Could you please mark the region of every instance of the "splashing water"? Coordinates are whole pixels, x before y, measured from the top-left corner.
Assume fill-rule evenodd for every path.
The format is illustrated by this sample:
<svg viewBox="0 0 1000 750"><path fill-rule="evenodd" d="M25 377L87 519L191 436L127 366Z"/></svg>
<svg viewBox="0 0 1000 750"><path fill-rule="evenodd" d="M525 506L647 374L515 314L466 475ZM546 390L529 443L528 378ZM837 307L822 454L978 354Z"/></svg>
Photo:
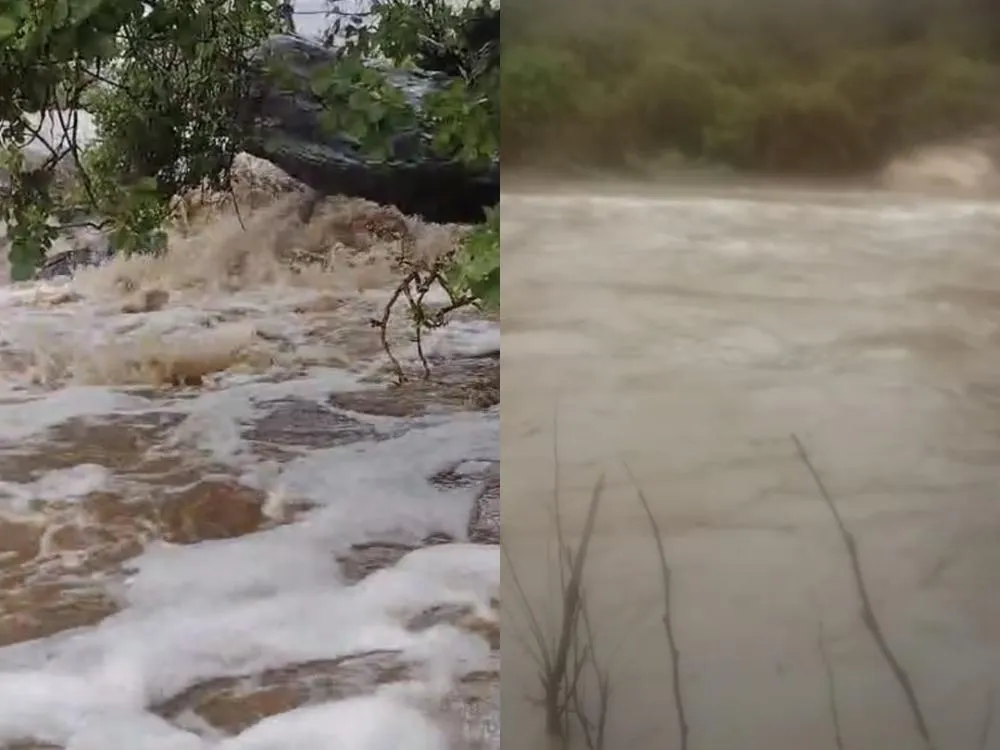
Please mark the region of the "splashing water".
<svg viewBox="0 0 1000 750"><path fill-rule="evenodd" d="M499 746L497 621L499 556L496 545L470 543L470 512L496 469L499 447L498 407L472 397L480 381L498 377L478 354L498 347L498 327L470 316L433 335L427 346L444 376L437 386L387 389L382 348L369 320L387 300L400 251L433 255L452 247L455 228L426 225L364 202L330 198L305 222L300 217L301 196L258 191L241 197L241 217L230 208L188 202L164 256L122 258L64 281L0 286L0 747L65 748L69 750L254 750L319 747L395 750ZM412 345L402 323L389 336L402 352Z"/></svg>

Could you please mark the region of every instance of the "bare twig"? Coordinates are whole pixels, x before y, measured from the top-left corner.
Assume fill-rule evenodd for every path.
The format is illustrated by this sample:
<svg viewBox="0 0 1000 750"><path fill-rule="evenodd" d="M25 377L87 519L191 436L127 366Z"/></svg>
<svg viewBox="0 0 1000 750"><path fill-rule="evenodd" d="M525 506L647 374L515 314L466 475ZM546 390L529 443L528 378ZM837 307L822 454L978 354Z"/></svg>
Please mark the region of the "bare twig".
<svg viewBox="0 0 1000 750"><path fill-rule="evenodd" d="M657 548L660 565L664 603L663 622L671 656L672 684L674 703L679 729L680 750L688 750L690 731L681 683L681 656L676 637L672 609L673 600L672 571L668 564L661 532L650 504L631 468L623 458L622 463L633 485L647 517Z"/></svg>
<svg viewBox="0 0 1000 750"><path fill-rule="evenodd" d="M55 111L60 123L63 132L69 134L68 139L69 152L72 156L75 168L79 175L83 187L91 206L96 207L99 203L89 174L84 165L81 151L78 144L78 110L74 107L68 121L60 108L56 106Z"/></svg>
<svg viewBox="0 0 1000 750"><path fill-rule="evenodd" d="M561 708L564 739L569 730L567 724L571 710L583 734L588 750L600 750L604 747L610 702L610 675L607 668L602 668L596 654L594 634L585 595L581 585L574 585L573 571L586 560L579 556L587 553L582 544L575 556L572 548L565 540L561 507L562 479L559 434L559 401L557 395L552 420L553 496L553 521L560 563L558 567L560 597L563 601L563 620L564 634L569 627L572 655L573 673L561 676ZM589 667L596 681L597 693L596 717L591 718L585 696L585 673ZM572 611L573 603L567 601L570 590L580 594L576 611ZM584 529L584 541L588 543L594 529L592 523ZM592 495L591 511L596 515L597 509ZM583 638L580 637L579 626L582 621L584 628ZM588 512L588 522L592 518ZM567 572L571 576L567 582Z"/></svg>
<svg viewBox="0 0 1000 750"><path fill-rule="evenodd" d="M581 611L581 618L584 626L586 645L580 658L582 664L590 664L596 682L597 696L596 717L591 719L584 699L583 690L578 686L570 693L574 714L580 725L588 750L602 750L606 744L607 731L611 698L610 670L607 666L602 667L596 653L595 638L588 607L584 601Z"/></svg>
<svg viewBox="0 0 1000 750"><path fill-rule="evenodd" d="M397 286L383 310L381 317L371 319L370 324L380 330L380 338L383 349L391 361L398 383L406 380L405 371L392 352L388 339L388 326L393 308L402 296L406 301L415 332L417 355L422 367L424 379L430 379L431 369L423 344L423 332L443 327L448 321L448 315L462 308L475 305L477 301L474 297L455 295L444 278L442 261L438 260L430 266L413 264ZM427 310L425 300L434 283L438 283L449 295L450 304L433 312Z"/></svg>
<svg viewBox="0 0 1000 750"><path fill-rule="evenodd" d="M995 688L991 684L986 693L986 704L983 722L980 730L978 744L978 750L987 750L992 732L994 720L995 700Z"/></svg>
<svg viewBox="0 0 1000 750"><path fill-rule="evenodd" d="M429 329L435 327L432 320L428 318L424 305L424 299L433 283L436 276L432 273L423 278L418 272L413 281L416 287L416 296L412 293L408 284L404 291L410 310L411 319L414 325L416 350L423 369L424 379L430 379L430 368L423 346L423 331L425 327Z"/></svg>
<svg viewBox="0 0 1000 750"><path fill-rule="evenodd" d="M405 378L405 373L400 363L393 353L392 348L388 341L388 326L394 305L406 291L411 281L418 275L415 271L408 274L398 285L390 297L383 310L381 317L370 320L372 326L378 328L380 332L380 340L382 347L393 366L399 382L403 382Z"/></svg>
<svg viewBox="0 0 1000 750"><path fill-rule="evenodd" d="M242 231L246 231L247 228L244 220L238 198L231 180L227 184L227 191L232 201L235 215L240 225ZM253 188L251 182L251 196ZM251 174L253 170L250 170Z"/></svg>
<svg viewBox="0 0 1000 750"><path fill-rule="evenodd" d="M551 444L553 468L552 517L553 526L555 530L555 539L559 562L558 571L559 576L558 585L558 590L560 597L566 590L566 567L561 563L565 544L561 519L562 515L561 510L562 480L559 428L560 402L558 394L555 394L552 422L552 439Z"/></svg>
<svg viewBox="0 0 1000 750"><path fill-rule="evenodd" d="M834 739L836 750L845 750L836 691L836 684L831 661L826 646L825 630L822 621L820 621L817 642L817 647L823 664L827 687L829 707L834 734Z"/></svg>
<svg viewBox="0 0 1000 750"><path fill-rule="evenodd" d="M544 676L550 671L550 664L549 651L543 628L531 605L506 546L501 543L501 549L507 561L509 572L515 586L515 591L528 622L528 627L534 642L534 646L529 646L526 650L535 662L544 683ZM523 642L523 638L519 638L523 645L528 645Z"/></svg>
<svg viewBox="0 0 1000 750"><path fill-rule="evenodd" d="M598 509L604 492L605 478L601 474L593 488L579 547L572 556L568 579L563 594L563 610L559 637L556 644L553 662L546 693L546 724L550 734L554 736L562 736L567 697L560 688L564 683L569 661L569 656L581 612L583 596L583 573L595 527Z"/></svg>
<svg viewBox="0 0 1000 750"><path fill-rule="evenodd" d="M542 694L538 702L544 710L546 731L550 738L565 745L569 741L571 718L576 720L589 750L603 750L607 731L611 690L609 672L598 663L593 645L593 633L583 584L584 570L594 532L605 483L603 475L599 477L593 488L579 544L575 549L566 542L558 500L559 490L558 407L554 414L553 452L556 474L554 490L556 514L554 521L558 548L557 558L559 571L561 608L556 638L549 638L544 631L510 559L506 546L501 543L520 604L524 610L533 643L528 645L528 651L537 668ZM591 712L584 695L586 678L591 672L596 683L596 712Z"/></svg>
<svg viewBox="0 0 1000 750"><path fill-rule="evenodd" d="M890 646L873 609L862 570L855 537L847 528L838 509L800 439L795 435L791 436L800 458L813 480L824 502L833 517L847 552L854 581L860 602L862 621L870 633L880 653L890 669L905 698L916 730L928 748L932 748L933 744L923 711L909 675L896 656Z"/></svg>
<svg viewBox="0 0 1000 750"><path fill-rule="evenodd" d="M120 82L110 77L103 75L99 69L84 69L83 74L91 78L95 81L120 91L130 102L138 107L144 107L143 103L138 99L132 90Z"/></svg>

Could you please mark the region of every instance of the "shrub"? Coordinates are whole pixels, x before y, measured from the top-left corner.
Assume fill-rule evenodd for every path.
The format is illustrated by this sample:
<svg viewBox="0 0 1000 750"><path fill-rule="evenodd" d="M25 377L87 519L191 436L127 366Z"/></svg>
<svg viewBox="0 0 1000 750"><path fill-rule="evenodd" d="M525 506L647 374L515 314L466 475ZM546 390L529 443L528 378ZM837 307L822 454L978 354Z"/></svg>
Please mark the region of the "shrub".
<svg viewBox="0 0 1000 750"><path fill-rule="evenodd" d="M721 0L669 6L633 0L626 6L583 1L570 6L555 0L534 6L532 22L515 1L510 14L517 22L505 28L501 126L506 164L549 162L627 163L634 156L646 161L665 153L678 153L690 160L719 162L745 170L825 174L869 170L900 150L921 142L964 134L999 120L1000 61L986 57L981 15L975 9L937 0L902 10L880 0L788 6L757 4L751 9Z"/></svg>
<svg viewBox="0 0 1000 750"><path fill-rule="evenodd" d="M586 93L588 85L583 65L570 50L554 50L539 46L525 46L504 53L501 69L500 101L501 135L505 159L510 155L530 155L531 149L549 145L558 128L566 126L584 114L580 94Z"/></svg>

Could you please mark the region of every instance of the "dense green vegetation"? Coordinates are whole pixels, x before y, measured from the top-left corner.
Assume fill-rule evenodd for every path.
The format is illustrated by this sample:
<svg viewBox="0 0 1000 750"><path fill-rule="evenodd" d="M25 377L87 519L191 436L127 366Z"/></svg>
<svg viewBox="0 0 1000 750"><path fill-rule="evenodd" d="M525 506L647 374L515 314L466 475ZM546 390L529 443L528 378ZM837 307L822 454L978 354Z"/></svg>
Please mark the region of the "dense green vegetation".
<svg viewBox="0 0 1000 750"><path fill-rule="evenodd" d="M226 189L232 163L246 135L243 107L252 78L249 54L265 36L285 28L288 20L281 0L7 0L0 6L0 153L12 183L0 198L0 219L8 224L9 253L14 279L30 278L57 234L50 216L81 218L110 231L114 248L122 253L160 250L171 198L201 185ZM330 126L355 137L368 152L379 153L395 128L417 126L427 133L435 153L471 163L495 155L500 134L498 50L467 50L458 31L486 0L458 10L442 0L373 0L364 18L333 14L331 24L344 50L338 63L318 76L313 85L329 105ZM493 218L439 267L418 270L417 286L435 279L448 283L456 304L499 305L499 227ZM431 53L454 64L455 84L430 97L418 113L389 88L381 74L360 61L377 56L400 66L418 64ZM23 172L21 144L40 137L35 117L40 111L61 122L71 136L63 143L46 143L49 155L39 169ZM94 116L99 139L87 149L79 146L75 113L83 108ZM414 318L439 325L416 310ZM55 176L71 172L69 184Z"/></svg>
<svg viewBox="0 0 1000 750"><path fill-rule="evenodd" d="M667 157L765 172L828 175L869 170L904 148L939 138L966 134L1000 119L1000 4L990 0L673 0L624 0L619 4L595 0L513 0L505 10L501 103L504 165L568 163L613 166Z"/></svg>

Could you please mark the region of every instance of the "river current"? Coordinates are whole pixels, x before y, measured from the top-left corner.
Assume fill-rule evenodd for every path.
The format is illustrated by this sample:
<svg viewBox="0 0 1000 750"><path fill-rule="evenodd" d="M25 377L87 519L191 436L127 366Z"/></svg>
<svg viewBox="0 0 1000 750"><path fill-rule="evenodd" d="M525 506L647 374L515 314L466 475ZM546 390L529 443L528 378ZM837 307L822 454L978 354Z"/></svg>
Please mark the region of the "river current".
<svg viewBox="0 0 1000 750"><path fill-rule="evenodd" d="M556 565L554 489L567 545L578 547L593 488L601 475L605 484L584 576L594 653L611 674L607 747L725 750L1000 748L1000 589L1000 205L870 191L727 187L554 189L528 184L503 198L503 573L504 747L542 747L539 672L529 653L537 649L514 579L515 573L543 631L556 638L562 596ZM667 600L656 540L636 487L644 491L663 542L669 587ZM591 677L588 711L597 709Z"/></svg>
<svg viewBox="0 0 1000 750"><path fill-rule="evenodd" d="M499 494L498 325L475 315L462 316L424 342L435 379L427 384L420 375L405 318L390 328L389 341L413 378L395 388L373 325L399 276L393 261L403 251L433 255L453 246L456 229L427 225L360 201L329 199L304 223L298 212L301 197L260 186L240 187L241 211L207 202L188 205L164 256L123 258L64 280L0 286L0 748L77 750L237 750L494 748L499 744L498 534L476 510Z"/></svg>

